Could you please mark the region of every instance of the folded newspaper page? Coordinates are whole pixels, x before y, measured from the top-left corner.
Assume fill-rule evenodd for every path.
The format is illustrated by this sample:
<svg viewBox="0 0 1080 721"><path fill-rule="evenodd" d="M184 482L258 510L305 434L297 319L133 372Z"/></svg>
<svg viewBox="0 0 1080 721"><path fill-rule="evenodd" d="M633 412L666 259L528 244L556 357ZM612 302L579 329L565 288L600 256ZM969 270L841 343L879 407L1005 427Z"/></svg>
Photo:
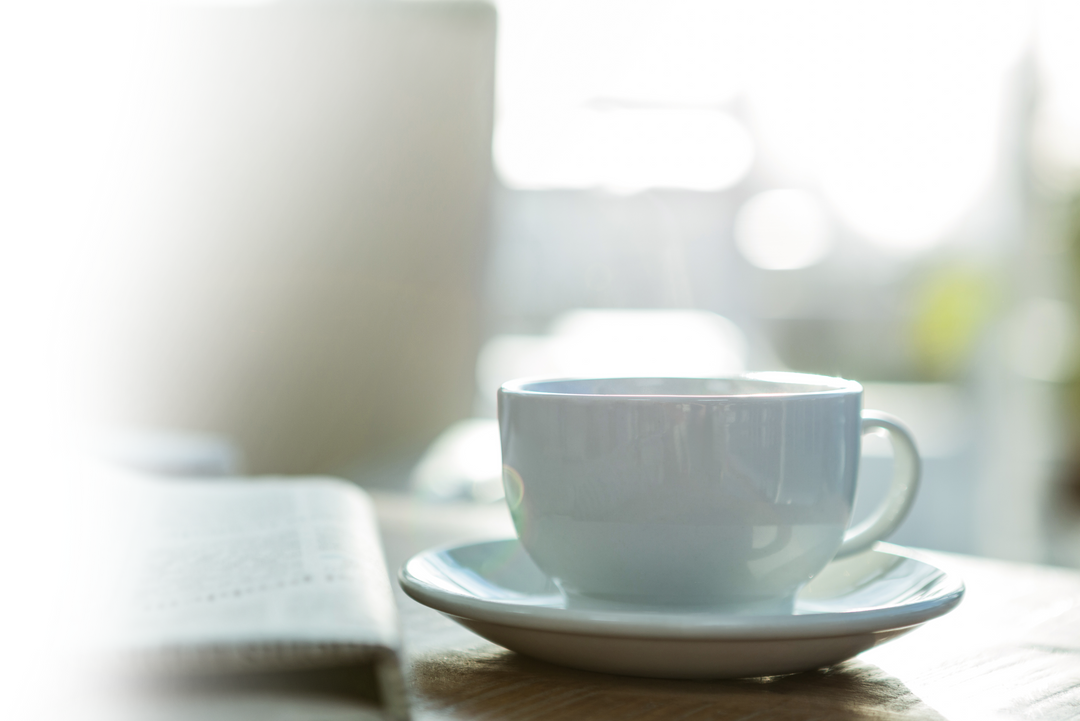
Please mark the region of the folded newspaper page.
<svg viewBox="0 0 1080 721"><path fill-rule="evenodd" d="M391 718L408 716L398 654L400 646L395 607L370 499L360 488L333 478L298 479L192 480L147 480L125 485L122 495L124 508L114 532L119 556L109 595L108 645L129 669L154 675L214 675L295 672L346 667L354 670L358 687L367 686Z"/></svg>

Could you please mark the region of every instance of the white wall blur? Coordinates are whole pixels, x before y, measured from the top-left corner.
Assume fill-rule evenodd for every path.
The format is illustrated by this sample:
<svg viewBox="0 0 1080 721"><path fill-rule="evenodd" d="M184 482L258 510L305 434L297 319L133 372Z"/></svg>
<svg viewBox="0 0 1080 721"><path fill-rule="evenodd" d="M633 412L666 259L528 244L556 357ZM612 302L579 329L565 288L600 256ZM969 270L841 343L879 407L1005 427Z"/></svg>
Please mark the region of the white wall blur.
<svg viewBox="0 0 1080 721"><path fill-rule="evenodd" d="M102 419L226 432L242 443L251 473L323 473L363 453L427 443L447 424L469 415L473 397L473 367L480 337L480 282L486 250L496 18L483 3L284 3L246 8L173 4L176 24L197 23L203 43L182 92L165 97L173 106L158 131L174 145L160 169L156 202L140 209L137 250L126 261L130 286L113 306L105 362L95 369L103 380Z"/></svg>

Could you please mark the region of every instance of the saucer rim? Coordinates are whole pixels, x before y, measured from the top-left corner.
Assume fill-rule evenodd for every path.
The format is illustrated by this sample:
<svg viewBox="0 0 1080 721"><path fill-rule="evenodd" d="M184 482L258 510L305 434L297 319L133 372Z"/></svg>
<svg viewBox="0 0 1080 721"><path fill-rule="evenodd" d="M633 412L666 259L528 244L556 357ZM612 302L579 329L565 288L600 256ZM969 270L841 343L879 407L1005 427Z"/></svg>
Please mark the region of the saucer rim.
<svg viewBox="0 0 1080 721"><path fill-rule="evenodd" d="M967 588L959 577L907 548L893 544L879 543L867 552L899 557L930 567L942 574L941 589L933 598L881 608L848 611L782 615L745 615L725 613L693 613L581 609L520 605L512 601L484 599L467 593L451 593L428 583L414 573L417 566L430 557L466 547L510 543L520 545L518 539L510 537L445 544L413 555L399 570L398 581L405 593L418 602L449 616L505 626L571 634L662 639L727 640L779 640L825 638L902 629L917 626L950 612L961 602Z"/></svg>

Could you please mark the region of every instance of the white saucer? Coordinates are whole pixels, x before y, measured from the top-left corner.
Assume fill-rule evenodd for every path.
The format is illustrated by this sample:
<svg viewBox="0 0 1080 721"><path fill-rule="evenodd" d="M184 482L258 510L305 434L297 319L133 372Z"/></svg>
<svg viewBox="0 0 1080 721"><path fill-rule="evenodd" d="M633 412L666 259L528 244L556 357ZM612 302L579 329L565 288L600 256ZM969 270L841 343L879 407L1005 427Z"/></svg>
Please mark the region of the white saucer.
<svg viewBox="0 0 1080 721"><path fill-rule="evenodd" d="M437 610L490 641L528 656L580 669L638 676L678 678L732 678L786 674L830 666L907 632L955 608L965 591L960 579L890 544L878 544L877 549L832 563L799 594L793 615L738 615L705 610L633 609L594 605L582 607L563 596L551 580L537 568L515 539L464 544L426 551L410 559L400 571L399 582L410 597Z"/></svg>

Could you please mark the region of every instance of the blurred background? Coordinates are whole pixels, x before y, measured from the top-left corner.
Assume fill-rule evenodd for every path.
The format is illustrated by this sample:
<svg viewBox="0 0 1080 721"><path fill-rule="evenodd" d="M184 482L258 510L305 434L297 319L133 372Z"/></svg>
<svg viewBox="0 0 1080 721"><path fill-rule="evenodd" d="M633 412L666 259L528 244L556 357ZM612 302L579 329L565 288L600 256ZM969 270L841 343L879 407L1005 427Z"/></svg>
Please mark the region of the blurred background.
<svg viewBox="0 0 1080 721"><path fill-rule="evenodd" d="M897 543L1080 567L1080 328L1076 274L1080 249L1080 1L631 0L496 0L492 1L21 2L0 9L1 293L4 328L3 437L26 457L74 447L130 467L186 475L336 473L371 488L409 490L427 499L498 503L502 493L494 392L505 379L530 375L703 375L786 369L845 376L864 383L866 407L894 412L911 425L926 461L924 487ZM890 476L890 451L883 439L867 438L858 507L870 507Z"/></svg>

